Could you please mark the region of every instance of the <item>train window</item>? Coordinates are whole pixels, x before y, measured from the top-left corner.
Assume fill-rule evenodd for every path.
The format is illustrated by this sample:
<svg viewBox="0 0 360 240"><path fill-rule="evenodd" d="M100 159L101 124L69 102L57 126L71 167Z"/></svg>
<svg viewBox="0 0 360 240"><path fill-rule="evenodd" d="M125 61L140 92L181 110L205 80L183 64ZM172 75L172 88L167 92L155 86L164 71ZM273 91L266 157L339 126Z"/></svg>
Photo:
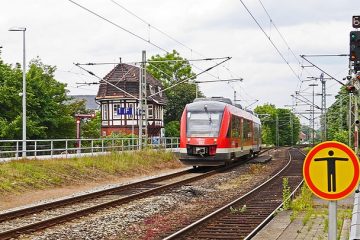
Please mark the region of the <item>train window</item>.
<svg viewBox="0 0 360 240"><path fill-rule="evenodd" d="M254 128L254 142L258 143L260 136L260 125L256 123L255 122L253 126Z"/></svg>
<svg viewBox="0 0 360 240"><path fill-rule="evenodd" d="M230 118L229 127L228 128L226 137L229 138L231 137L232 125L232 120L233 122L232 118Z"/></svg>
<svg viewBox="0 0 360 240"><path fill-rule="evenodd" d="M232 116L232 122L231 129L232 127L232 132L231 134L232 138L240 138L241 134L240 136L240 124L241 120L240 117L233 115Z"/></svg>
<svg viewBox="0 0 360 240"><path fill-rule="evenodd" d="M187 137L217 137L219 133L220 125L222 117L222 113L216 112L188 112L187 115Z"/></svg>
<svg viewBox="0 0 360 240"><path fill-rule="evenodd" d="M251 127L251 121L244 119L243 124L243 140L246 141L250 140L252 136Z"/></svg>

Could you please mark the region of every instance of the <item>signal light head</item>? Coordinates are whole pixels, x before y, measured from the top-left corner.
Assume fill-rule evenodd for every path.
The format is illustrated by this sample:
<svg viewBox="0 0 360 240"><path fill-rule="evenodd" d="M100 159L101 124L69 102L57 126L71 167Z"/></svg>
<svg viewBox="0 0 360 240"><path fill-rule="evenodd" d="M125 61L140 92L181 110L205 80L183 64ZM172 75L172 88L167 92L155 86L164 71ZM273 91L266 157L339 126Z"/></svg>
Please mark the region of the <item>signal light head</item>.
<svg viewBox="0 0 360 240"><path fill-rule="evenodd" d="M351 85L347 85L349 86L346 86L346 90L351 93L355 92L355 86Z"/></svg>
<svg viewBox="0 0 360 240"><path fill-rule="evenodd" d="M356 59L356 56L355 52L351 52L350 56L350 60L353 61L357 60Z"/></svg>

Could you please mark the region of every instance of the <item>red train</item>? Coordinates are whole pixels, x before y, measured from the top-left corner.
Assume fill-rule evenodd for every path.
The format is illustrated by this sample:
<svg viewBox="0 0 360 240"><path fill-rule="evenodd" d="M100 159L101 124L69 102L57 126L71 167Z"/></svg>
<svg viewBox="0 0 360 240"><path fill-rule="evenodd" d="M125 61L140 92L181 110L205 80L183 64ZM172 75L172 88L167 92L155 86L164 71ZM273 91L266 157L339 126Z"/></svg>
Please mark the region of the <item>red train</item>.
<svg viewBox="0 0 360 240"><path fill-rule="evenodd" d="M231 100L227 98L209 98L197 99L192 103L186 105L181 118L180 133L180 161L187 165L198 166L211 166L227 164L242 156L257 154L261 149L261 126L260 119L251 112L243 110L240 105L233 105Z"/></svg>

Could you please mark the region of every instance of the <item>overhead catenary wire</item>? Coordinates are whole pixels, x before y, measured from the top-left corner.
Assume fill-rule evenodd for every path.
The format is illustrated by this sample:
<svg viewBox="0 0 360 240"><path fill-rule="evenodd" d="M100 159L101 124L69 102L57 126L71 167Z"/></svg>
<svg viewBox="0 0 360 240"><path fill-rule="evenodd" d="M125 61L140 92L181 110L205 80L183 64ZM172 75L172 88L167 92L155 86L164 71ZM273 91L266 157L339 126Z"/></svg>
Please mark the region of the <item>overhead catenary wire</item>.
<svg viewBox="0 0 360 240"><path fill-rule="evenodd" d="M231 59L231 57L227 57L226 59L219 63L216 63L216 64L189 78L187 78L176 83L151 95L150 95L146 97L150 97L150 98L160 93L168 90L182 83L192 79L214 68ZM74 63L74 65L89 73L91 75L97 78L101 81L103 81L114 87L124 93L130 96L135 99L139 100L138 98L124 90L115 85L109 81L106 80L98 76L92 72L79 65Z"/></svg>
<svg viewBox="0 0 360 240"><path fill-rule="evenodd" d="M91 75L97 78L101 81L103 81L114 87L124 93L137 100L139 100L139 98L131 94L126 91L115 85L109 81L105 80L105 79L98 76L92 72L86 69L79 65L74 63L74 65L87 72Z"/></svg>
<svg viewBox="0 0 360 240"><path fill-rule="evenodd" d="M263 33L270 42L273 47L274 47L277 52L287 65L298 80L300 81L300 76L297 75L295 71L291 66L289 62L288 62L284 56L275 44L271 39L269 35L268 35L260 24L248 8L243 1L244 0L239 0L251 17Z"/></svg>
<svg viewBox="0 0 360 240"><path fill-rule="evenodd" d="M146 60L145 63L155 63L174 62L189 62L206 61L210 61L227 59L229 57L214 57L212 58L191 59L182 59L164 60ZM119 64L119 62L97 62L99 63L92 62L88 62L90 63L78 63L78 65L91 65L89 66L96 65L110 65ZM124 62L124 64L135 64L133 65L144 63L142 62Z"/></svg>
<svg viewBox="0 0 360 240"><path fill-rule="evenodd" d="M110 20L91 10L76 2L72 0L67 0L70 2L85 10L103 20L124 31L143 41L147 42L153 46L167 53L169 53L167 50L154 43L149 40L146 40L146 39L131 31Z"/></svg>
<svg viewBox="0 0 360 240"><path fill-rule="evenodd" d="M149 97L151 97L161 93L174 87L182 83L190 80L193 79L198 76L218 66L231 59L231 57L228 57L228 58L224 60L219 63L217 63L213 66L210 67L205 70L201 71L203 72L198 73L195 75L180 81L170 86L155 93L150 95Z"/></svg>
<svg viewBox="0 0 360 240"><path fill-rule="evenodd" d="M141 40L146 42L159 49L167 53L169 53L169 51L150 41L150 39L148 40L123 27L112 21L91 10L76 2L72 0L67 0L74 4L83 9L109 23L126 32L136 37ZM219 79L219 77L217 77L209 73L207 73L217 79ZM195 67L199 69L200 70L204 70L194 65L193 66ZM206 70L205 72L207 72Z"/></svg>
<svg viewBox="0 0 360 240"><path fill-rule="evenodd" d="M206 56L198 51L197 51L183 43L164 31L153 25L136 14L125 7L121 4L116 1L112 0L109 0L139 20L145 24L150 28L152 28L170 39L187 49L192 53L196 53L198 55L202 57L206 57ZM225 69L231 73L238 75L225 66L221 66ZM239 78L241 77L237 76L235 76Z"/></svg>

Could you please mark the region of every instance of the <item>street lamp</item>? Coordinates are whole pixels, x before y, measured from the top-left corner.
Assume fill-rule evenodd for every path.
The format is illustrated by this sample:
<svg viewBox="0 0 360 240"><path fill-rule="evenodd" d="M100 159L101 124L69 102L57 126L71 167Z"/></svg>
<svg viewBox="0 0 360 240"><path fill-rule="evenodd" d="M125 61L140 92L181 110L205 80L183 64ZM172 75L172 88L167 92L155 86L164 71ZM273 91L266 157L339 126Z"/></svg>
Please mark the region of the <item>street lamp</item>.
<svg viewBox="0 0 360 240"><path fill-rule="evenodd" d="M14 31L18 32L19 31L23 32L23 82L22 101L22 126L22 156L23 158L26 157L26 64L25 55L26 57L25 50L25 36L26 28L24 27L18 27L14 28L10 28L9 31Z"/></svg>

